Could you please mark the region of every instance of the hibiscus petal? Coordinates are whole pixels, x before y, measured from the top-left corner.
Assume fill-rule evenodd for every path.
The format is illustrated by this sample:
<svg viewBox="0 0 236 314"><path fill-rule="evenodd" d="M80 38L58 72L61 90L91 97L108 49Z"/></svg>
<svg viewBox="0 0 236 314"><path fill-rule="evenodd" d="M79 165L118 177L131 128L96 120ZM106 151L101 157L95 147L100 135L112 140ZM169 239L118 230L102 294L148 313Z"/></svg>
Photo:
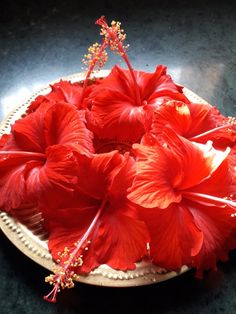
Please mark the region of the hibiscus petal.
<svg viewBox="0 0 236 314"><path fill-rule="evenodd" d="M60 80L61 81L52 85L51 84L52 91L48 96L53 98L57 98L57 100L62 100L77 107L80 107L80 98L82 90L82 86L80 84L76 83L72 84L70 81L66 81Z"/></svg>
<svg viewBox="0 0 236 314"><path fill-rule="evenodd" d="M14 208L18 208L26 199L26 189L25 178L27 171L27 164L32 157L30 156L14 153L16 154L9 154L1 154L0 157L0 207L9 212Z"/></svg>
<svg viewBox="0 0 236 314"><path fill-rule="evenodd" d="M147 248L146 244L149 240L149 235L145 223L120 213L109 208L109 213L104 213L99 219L95 227L88 238L91 242L89 245L88 250L84 250L87 241L77 253L79 257L82 253L83 257L83 265L74 270L78 273L87 273L102 264L106 264L114 268L124 270L135 268L135 262L141 259L147 252ZM50 232L49 241L49 248L55 260L58 260L58 252L63 252L66 246L71 254L75 247L74 243L78 243L88 229L99 207L99 203L95 200L81 195L77 203L78 208L73 208L59 209L50 214L50 220L47 219Z"/></svg>
<svg viewBox="0 0 236 314"><path fill-rule="evenodd" d="M90 158L80 155L77 156L79 165L78 172L78 189L84 193L96 199L103 199L113 180L115 174L119 168L122 164L123 160L123 156L116 151L111 151L113 152L96 155Z"/></svg>
<svg viewBox="0 0 236 314"><path fill-rule="evenodd" d="M194 264L197 268L199 274L205 269L216 269L216 262L221 258L227 256L229 250L228 243L229 239L232 237L232 233L235 229L236 222L234 217L231 216L233 210L228 207L220 208L222 207L215 207L203 206L199 204L194 203L190 203L189 206L191 212L194 218L195 223L202 232L203 236L203 243L202 247L200 251L197 255L193 257Z"/></svg>
<svg viewBox="0 0 236 314"><path fill-rule="evenodd" d="M214 147L218 147L224 149L235 141L236 135L233 125L230 127L231 120L228 118L220 114L214 107L209 104L186 103L171 100L158 107L155 111L152 128L151 132L155 134L162 133L163 127L168 126L178 134L193 141L205 144L208 140L213 140Z"/></svg>
<svg viewBox="0 0 236 314"><path fill-rule="evenodd" d="M133 81L130 75L129 71L126 70L119 67L119 66L115 65L108 76L104 78L100 85L99 85L95 88L93 93L91 95L92 99L96 95L102 90L110 90L115 92L126 97L127 98L131 100L129 101L134 101L135 95L134 91L133 90Z"/></svg>
<svg viewBox="0 0 236 314"><path fill-rule="evenodd" d="M50 231L49 234L49 239L48 246L51 253L55 261L57 261L61 252L67 247L71 253L75 248L75 244L81 239L88 229L99 207L99 202L87 196L80 193L75 196L72 200L70 198L68 201L68 205L71 205L75 207L68 207L56 209L52 211L47 209L43 211L44 215L44 223L46 230ZM80 269L81 272L88 272L98 266L98 263L94 255L94 258L84 261L85 265L83 271ZM84 253L84 246L78 251L78 257ZM90 256L93 251L93 245L90 249ZM63 265L64 260L68 259L68 256L65 256L62 262ZM91 239L91 235L89 239Z"/></svg>
<svg viewBox="0 0 236 314"><path fill-rule="evenodd" d="M91 132L86 128L85 122L84 112L78 111L72 106L65 104L56 105L49 108L44 117L44 132L46 144L48 146L59 144L72 148L72 149L81 153L89 154L93 153L93 145L92 140L93 136Z"/></svg>
<svg viewBox="0 0 236 314"><path fill-rule="evenodd" d="M97 96L93 103L92 112L91 112L96 123L92 130L100 137L103 138L115 138L121 141L129 141L134 142L139 140L144 133L144 129L145 113L142 107L134 106L128 97L124 94L117 93L116 91L106 90Z"/></svg>
<svg viewBox="0 0 236 314"><path fill-rule="evenodd" d="M139 76L137 80L141 89L142 98L147 100L148 103L152 102L153 103L154 102L154 98L158 98L158 96L165 95L166 97L178 94L183 94L183 87L180 86L175 84L172 79L170 75L167 74L167 68L166 66L158 65L154 73L149 73L136 71L136 75Z"/></svg>
<svg viewBox="0 0 236 314"><path fill-rule="evenodd" d="M133 146L136 150L137 159L136 163L137 171L133 184L128 197L132 201L142 206L150 208L158 207L165 208L169 206L171 202L181 202L181 191L186 190L198 185L205 180L208 179L227 157L229 153L228 149L224 152L216 150L213 148L210 142L206 145L193 143L183 138L178 137L171 129L166 129L165 132L156 139L151 140L146 136L144 141L147 145L150 141L151 147L137 144Z"/></svg>
<svg viewBox="0 0 236 314"><path fill-rule="evenodd" d="M232 194L234 195L236 192L236 187L233 183L233 175L232 171L229 166L228 159L225 158L222 162L208 178L198 185L195 185L197 186L191 188L191 190L192 194L196 193L205 194L211 196L215 196L223 199L228 197ZM184 191L188 193L188 190Z"/></svg>
<svg viewBox="0 0 236 314"><path fill-rule="evenodd" d="M135 174L135 161L128 153L124 155L124 159L123 164L118 170L116 175L115 176L111 186L109 195L110 199L114 202L119 202L124 198L126 199L127 195L127 191L129 187L131 187Z"/></svg>
<svg viewBox="0 0 236 314"><path fill-rule="evenodd" d="M35 199L36 198L41 203L56 207L58 202L62 199L69 196L67 194L72 192L77 182L76 171L77 173L77 162L75 157L73 153L69 148L59 145L55 145L50 147L46 151L46 160L43 164L38 162L32 161L28 164L28 172L26 182L27 186L27 190L30 196Z"/></svg>
<svg viewBox="0 0 236 314"><path fill-rule="evenodd" d="M103 217L98 231L97 239L94 243L99 262L104 263L115 269L124 270L135 269L135 262L140 261L145 254L147 254L147 243L149 240L149 234L144 222L127 216L117 211L113 214L109 213Z"/></svg>
<svg viewBox="0 0 236 314"><path fill-rule="evenodd" d="M195 224L192 214L182 202L181 204L174 204L165 209L153 208L155 209L146 209L142 211L142 217L146 223L150 232L151 237L150 248L151 257L157 265L170 270L178 270L184 265L191 265L192 261L191 255L196 255L201 250L203 238L201 230Z"/></svg>
<svg viewBox="0 0 236 314"><path fill-rule="evenodd" d="M183 96L181 88L173 83L172 79L166 73L166 69L160 66L154 73L147 73L140 71L133 71L137 82L137 87L130 72L115 66L108 77L104 79L102 83L97 87L91 95L92 103L92 114L90 117L90 126L97 135L102 138L115 138L122 141L138 142L145 131L145 127L149 118L145 107L150 105L152 109L164 101L165 97L169 98L179 99L179 95ZM141 102L137 103L137 93L140 93Z"/></svg>
<svg viewBox="0 0 236 314"><path fill-rule="evenodd" d="M16 143L20 149L24 151L39 152L44 152L45 148L45 142L43 134L43 126L44 114L44 110L40 111L39 109L38 111L27 116L21 119L16 121L14 125L12 127L12 132Z"/></svg>
<svg viewBox="0 0 236 314"><path fill-rule="evenodd" d="M149 208L153 208L157 207L164 208L168 207L173 202L181 202L181 194L175 191L174 192L172 181L180 181L183 175L181 170L178 166L178 161L174 154L171 156L166 156L164 149L161 146L153 148L137 144L134 147L137 156L136 165L136 175L132 186L129 191L128 198L133 202L141 206Z"/></svg>
<svg viewBox="0 0 236 314"><path fill-rule="evenodd" d="M222 163L227 157L231 149L228 149L224 152L214 149L211 142L209 142L205 145L191 142L183 138L182 138L180 142L176 142L177 146L179 143L179 147L175 146L177 152L178 148L178 152L181 159L182 168L184 172L184 179L181 184L178 185L178 189L184 190L189 188L195 186L210 177L214 172ZM174 149L173 145L171 149ZM180 146L182 142L182 147Z"/></svg>
<svg viewBox="0 0 236 314"><path fill-rule="evenodd" d="M155 134L157 134L162 133L163 129L163 127L168 126L172 128L176 133L182 136L185 136L188 132L189 129L192 124L192 120L190 112L188 105L182 102L178 101L168 101L162 105L158 107L158 108L155 112L151 132Z"/></svg>

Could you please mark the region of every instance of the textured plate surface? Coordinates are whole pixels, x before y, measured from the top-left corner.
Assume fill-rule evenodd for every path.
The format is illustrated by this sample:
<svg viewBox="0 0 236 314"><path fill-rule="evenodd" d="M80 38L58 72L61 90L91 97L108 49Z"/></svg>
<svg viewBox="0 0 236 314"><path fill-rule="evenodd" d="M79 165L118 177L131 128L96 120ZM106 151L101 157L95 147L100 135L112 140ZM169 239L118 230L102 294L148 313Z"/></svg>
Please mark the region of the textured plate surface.
<svg viewBox="0 0 236 314"><path fill-rule="evenodd" d="M23 225L4 212L0 212L0 226L2 230L11 242L21 251L27 256L42 266L51 271L54 264L47 247L47 235L43 229L41 224L42 220L41 215L33 207L31 210L31 217L25 217L25 221ZM86 276L80 276L79 281L89 284L104 286L123 287L147 285L152 283L164 281L179 275L188 270L188 267L183 266L179 272L169 271L154 265L147 261L143 261L137 264L137 268L135 270L125 272L112 269L106 265L102 265ZM29 105L37 96L49 93L51 89L49 85L48 85L32 95L28 100L13 110L0 125L0 135L4 133L9 133L11 125L25 113L26 109ZM201 103L207 103L207 102L188 89L184 87L184 93L192 102ZM84 73L80 73L61 78L64 80L69 80L72 82L77 82L84 79ZM95 77L104 77L108 75L110 71L106 70L102 70ZM24 218L24 210L22 210L22 215Z"/></svg>

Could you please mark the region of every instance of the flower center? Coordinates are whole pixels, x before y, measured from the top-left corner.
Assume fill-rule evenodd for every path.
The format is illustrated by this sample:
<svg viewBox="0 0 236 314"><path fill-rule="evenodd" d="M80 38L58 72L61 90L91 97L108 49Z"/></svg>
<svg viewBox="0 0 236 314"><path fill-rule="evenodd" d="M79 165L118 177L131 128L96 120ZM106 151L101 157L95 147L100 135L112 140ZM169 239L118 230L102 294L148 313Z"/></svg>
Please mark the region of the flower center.
<svg viewBox="0 0 236 314"><path fill-rule="evenodd" d="M132 156L132 144L134 143L127 141L120 141L105 139L101 139L103 140L95 141L94 145L95 147L95 152L98 154L107 153L112 151L117 150L122 154L127 153L125 152L130 152Z"/></svg>

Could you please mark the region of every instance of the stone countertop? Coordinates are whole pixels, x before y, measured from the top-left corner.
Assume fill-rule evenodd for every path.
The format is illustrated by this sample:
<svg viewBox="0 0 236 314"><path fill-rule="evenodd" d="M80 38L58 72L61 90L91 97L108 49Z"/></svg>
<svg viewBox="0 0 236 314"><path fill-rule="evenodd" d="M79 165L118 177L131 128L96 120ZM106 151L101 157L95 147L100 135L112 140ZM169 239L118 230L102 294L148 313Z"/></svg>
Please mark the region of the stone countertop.
<svg viewBox="0 0 236 314"><path fill-rule="evenodd" d="M81 60L89 45L99 39L98 29L93 22L103 13L108 19L121 20L127 34L127 41L130 45L129 55L134 68L152 72L157 64L166 64L174 80L184 85L219 108L225 115L235 115L236 111L236 5L232 0L216 4L212 1L193 1L190 6L189 1L146 1L138 3L133 0L119 1L99 0L95 4L75 0L59 1L47 1L32 2L28 0L17 1L3 0L0 5L0 120L4 119L7 113L40 87L63 76L81 71ZM192 271L170 281L146 287L119 289L103 288L77 284L75 288L60 295L56 305L48 304L40 298L50 289L42 280L49 273L25 257L0 233L1 243L0 258L0 313L7 313L151 313L199 313L203 314L214 313L236 313L236 253L232 252L229 262L220 265L220 271L209 275L201 281L195 279ZM105 68L109 68L115 63L122 64L118 56L111 56Z"/></svg>

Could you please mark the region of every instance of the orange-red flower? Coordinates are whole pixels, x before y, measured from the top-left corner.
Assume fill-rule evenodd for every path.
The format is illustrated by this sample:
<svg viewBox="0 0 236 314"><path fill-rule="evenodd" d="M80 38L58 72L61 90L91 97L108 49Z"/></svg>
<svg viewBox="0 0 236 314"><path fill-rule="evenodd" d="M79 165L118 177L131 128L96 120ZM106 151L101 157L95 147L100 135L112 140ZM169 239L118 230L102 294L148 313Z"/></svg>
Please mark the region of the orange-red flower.
<svg viewBox="0 0 236 314"><path fill-rule="evenodd" d="M0 206L8 211L19 206L24 202L35 200L34 201L44 202L48 200L48 204L56 204L57 199L64 196L62 192L70 191L76 183L76 179L75 170L77 166L77 161L74 155L74 152L90 155L93 151L92 136L91 132L86 128L83 113L76 110L73 106L67 104L53 105L49 104L42 107L35 112L15 122L12 128L11 135L3 137L3 143L0 152Z"/></svg>
<svg viewBox="0 0 236 314"><path fill-rule="evenodd" d="M71 83L70 81L60 80L60 82L51 85L51 91L45 95L41 95L37 96L35 100L31 102L30 106L27 109L26 113L30 113L34 112L41 106L51 104L51 105L62 102L72 105L79 109L83 109L87 107L87 99L96 84L99 83L99 79L90 84L86 86L84 92L83 91L83 86L79 83ZM81 99L82 91L83 95L83 99Z"/></svg>
<svg viewBox="0 0 236 314"><path fill-rule="evenodd" d="M236 193L236 188L233 183L231 170L226 159L231 149L226 149L224 152L214 149L209 141L206 145L191 142L176 135L173 131L166 129L163 136L159 137L159 141L150 136L146 136L144 145L138 144L134 145L137 154L136 169L136 175L128 197L133 202L145 208L142 216L149 228L151 236L151 255L155 263L168 269L178 269L183 265L195 266L200 270L208 268L215 268L216 261L226 255L229 249L228 242L235 227L235 218L236 202L230 198Z"/></svg>
<svg viewBox="0 0 236 314"><path fill-rule="evenodd" d="M213 141L214 147L225 149L228 146L230 146L235 143L236 139L235 121L231 118L223 116L217 109L209 104L187 103L179 101L172 100L164 103L155 110L152 127L152 134L161 134L163 129L167 126L174 130L178 134L194 142L205 143L209 140Z"/></svg>
<svg viewBox="0 0 236 314"><path fill-rule="evenodd" d="M174 83L171 78L166 72L166 67L159 65L154 73L148 73L140 71L133 71L140 96L140 102L137 102L136 93L135 94L136 87L130 71L115 66L110 73L94 90L91 94L91 102L92 106L89 125L96 135L101 138L114 138L121 141L125 141L136 142L140 140L145 131L145 126L148 122L149 116L145 109L149 108L154 109L158 107L164 100L175 99L188 101L182 92L182 88Z"/></svg>
<svg viewBox="0 0 236 314"><path fill-rule="evenodd" d="M110 153L95 155L91 158L84 156L78 156L78 189L71 201L67 201L67 206L63 208L52 211L45 210L46 226L49 231L49 248L55 260L58 260L61 266L54 276L47 279L55 285L53 291L59 287L63 286L69 280L72 271L77 274L89 272L96 267L102 264L106 264L115 269L126 270L135 268L135 262L139 261L147 252L147 243L149 240L149 234L146 226L144 222L140 220L139 214L136 205L131 203L127 198L127 189L131 186L134 174L134 160L127 154L123 156L116 151ZM54 301L56 296L53 293L48 295L47 299Z"/></svg>

